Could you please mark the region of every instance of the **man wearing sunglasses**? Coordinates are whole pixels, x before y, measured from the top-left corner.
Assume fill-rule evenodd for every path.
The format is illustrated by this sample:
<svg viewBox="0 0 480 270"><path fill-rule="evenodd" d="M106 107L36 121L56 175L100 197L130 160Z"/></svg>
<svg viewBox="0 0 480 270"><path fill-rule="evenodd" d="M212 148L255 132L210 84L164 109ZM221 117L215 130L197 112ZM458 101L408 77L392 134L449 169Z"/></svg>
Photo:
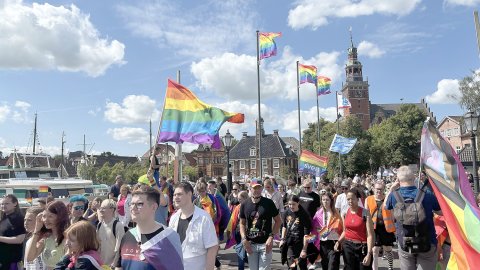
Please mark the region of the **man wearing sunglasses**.
<svg viewBox="0 0 480 270"><path fill-rule="evenodd" d="M316 193L313 190L313 183L312 179L308 178L304 180L303 185L303 190L299 193L300 205L304 208L302 209L306 210L312 220L316 212L321 205L320 196Z"/></svg>

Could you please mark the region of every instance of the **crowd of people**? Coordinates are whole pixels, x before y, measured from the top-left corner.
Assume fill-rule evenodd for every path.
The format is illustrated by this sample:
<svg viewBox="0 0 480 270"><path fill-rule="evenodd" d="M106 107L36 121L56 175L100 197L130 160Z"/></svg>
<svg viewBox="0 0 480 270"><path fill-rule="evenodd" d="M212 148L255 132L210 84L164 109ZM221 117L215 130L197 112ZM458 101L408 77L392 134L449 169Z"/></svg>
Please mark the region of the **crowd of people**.
<svg viewBox="0 0 480 270"><path fill-rule="evenodd" d="M237 255L238 269L271 269L274 247L278 247L284 269L340 269L341 259L345 269L378 269L380 259L386 259L389 269L393 269L394 249L398 250L400 269L445 269L450 250L448 232L438 203L423 175L418 176L407 166L401 166L394 176L382 179L367 175L344 179L337 177L331 181L323 179L318 182L308 177L279 184L275 178L251 179L244 182L235 182L229 194L221 178L208 181L201 177L194 184L187 181L175 183L153 171L158 167L152 167L146 180L131 186L125 184L121 176L117 176L108 197L89 200L81 195L71 196L67 202L50 197L39 199L39 204L22 211L17 198L10 193L1 200L0 239L0 270L33 269L41 270L46 269L133 269L218 269L222 267L218 255L221 243L225 249L233 248Z"/></svg>

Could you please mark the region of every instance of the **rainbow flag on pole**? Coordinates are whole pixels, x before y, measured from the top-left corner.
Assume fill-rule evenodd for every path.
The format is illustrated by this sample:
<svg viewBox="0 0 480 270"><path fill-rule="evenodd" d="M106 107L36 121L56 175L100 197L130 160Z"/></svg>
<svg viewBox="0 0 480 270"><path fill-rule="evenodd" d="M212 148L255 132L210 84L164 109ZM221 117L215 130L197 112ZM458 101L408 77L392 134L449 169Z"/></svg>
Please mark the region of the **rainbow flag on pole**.
<svg viewBox="0 0 480 270"><path fill-rule="evenodd" d="M259 59L270 58L268 57L275 56L277 53L277 47L274 39L281 36L281 33L277 33L270 32L266 33L259 33Z"/></svg>
<svg viewBox="0 0 480 270"><path fill-rule="evenodd" d="M331 79L327 77L322 76L318 76L317 79L317 95L326 95L331 93L330 89L331 83Z"/></svg>
<svg viewBox="0 0 480 270"><path fill-rule="evenodd" d="M467 178L465 170L456 153L452 148L449 143L445 141L431 121L427 119L422 130L421 143L421 165L425 170L440 205L448 230L451 241L451 254L447 269L452 270L468 270L479 269L477 264L480 262L480 210L476 204L472 189Z"/></svg>
<svg viewBox="0 0 480 270"><path fill-rule="evenodd" d="M299 64L299 75L298 73L299 79L299 84L308 83L316 84L317 82L317 77L316 72L317 74L317 69L316 67L311 65L307 65Z"/></svg>
<svg viewBox="0 0 480 270"><path fill-rule="evenodd" d="M235 113L227 112L204 103L200 100L188 89L183 86L172 81L168 80L166 95L159 134L157 142L172 142L179 143L188 142L198 144L211 144L215 148L220 148L221 144L218 133L223 123L227 121L233 123L244 123L244 115L240 113Z"/></svg>
<svg viewBox="0 0 480 270"><path fill-rule="evenodd" d="M325 174L326 170L328 162L328 157L320 156L310 151L306 150L302 150L302 151L299 162L299 172L304 173L316 174L314 175L317 176L321 176L324 172Z"/></svg>

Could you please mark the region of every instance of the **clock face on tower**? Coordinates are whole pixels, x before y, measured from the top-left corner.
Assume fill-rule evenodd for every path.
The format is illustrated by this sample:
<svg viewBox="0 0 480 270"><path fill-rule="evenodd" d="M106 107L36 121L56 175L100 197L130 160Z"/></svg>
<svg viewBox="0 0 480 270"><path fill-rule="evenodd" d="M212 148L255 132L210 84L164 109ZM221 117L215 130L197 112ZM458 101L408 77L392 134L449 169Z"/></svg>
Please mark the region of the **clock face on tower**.
<svg viewBox="0 0 480 270"><path fill-rule="evenodd" d="M354 91L355 97L361 98L362 96L363 98L363 92L360 90L356 90Z"/></svg>

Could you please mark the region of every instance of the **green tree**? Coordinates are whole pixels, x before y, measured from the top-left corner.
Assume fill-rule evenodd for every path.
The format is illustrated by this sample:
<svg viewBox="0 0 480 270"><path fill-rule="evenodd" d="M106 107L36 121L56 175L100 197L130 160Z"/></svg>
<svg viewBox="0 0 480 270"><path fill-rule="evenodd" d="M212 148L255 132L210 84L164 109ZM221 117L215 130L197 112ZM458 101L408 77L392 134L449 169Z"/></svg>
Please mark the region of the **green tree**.
<svg viewBox="0 0 480 270"><path fill-rule="evenodd" d="M125 178L125 165L123 161L117 163L112 166L109 178L108 180L109 184L113 184L117 175L121 175L124 180Z"/></svg>
<svg viewBox="0 0 480 270"><path fill-rule="evenodd" d="M99 155L101 156L106 157L119 156L109 151L105 151L107 152L103 152Z"/></svg>
<svg viewBox="0 0 480 270"><path fill-rule="evenodd" d="M96 171L96 179L99 183L104 184L110 184L110 177L112 168L108 162L106 162L101 168Z"/></svg>
<svg viewBox="0 0 480 270"><path fill-rule="evenodd" d="M126 183L136 183L139 177L147 173L148 169L148 162L137 162L135 163L130 163L125 166L124 171L124 175Z"/></svg>
<svg viewBox="0 0 480 270"><path fill-rule="evenodd" d="M192 166L183 166L183 175L188 176L190 180L196 179L197 175L197 168Z"/></svg>
<svg viewBox="0 0 480 270"><path fill-rule="evenodd" d="M421 130L427 115L416 106L411 104L406 104L401 106L397 114L387 119L378 125L373 126L368 132L372 138L372 158L375 168L381 165L394 166L410 164L416 164L419 160Z"/></svg>
<svg viewBox="0 0 480 270"><path fill-rule="evenodd" d="M459 99L459 103L462 108L469 111L475 111L478 115L480 112L480 73L478 72L472 71L472 75L464 77L459 83L459 89L462 95ZM459 97L454 96L455 99Z"/></svg>
<svg viewBox="0 0 480 270"><path fill-rule="evenodd" d="M96 178L97 168L96 168L91 164L86 164L82 163L78 165L77 170L77 174L83 179L85 179L94 181L98 178Z"/></svg>

